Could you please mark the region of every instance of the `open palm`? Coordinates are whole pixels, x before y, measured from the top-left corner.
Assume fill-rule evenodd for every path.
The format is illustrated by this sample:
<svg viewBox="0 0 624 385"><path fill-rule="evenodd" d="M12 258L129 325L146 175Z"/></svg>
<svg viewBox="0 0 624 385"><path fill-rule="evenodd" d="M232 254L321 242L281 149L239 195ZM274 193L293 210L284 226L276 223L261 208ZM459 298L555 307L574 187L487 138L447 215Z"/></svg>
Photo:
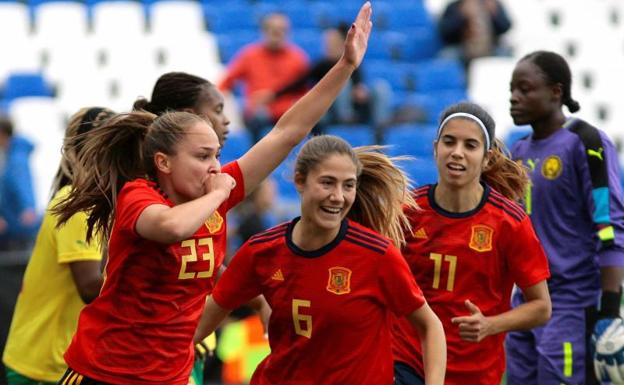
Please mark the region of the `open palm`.
<svg viewBox="0 0 624 385"><path fill-rule="evenodd" d="M348 63L358 67L362 60L367 49L368 41L372 27L371 17L372 13L372 8L371 3L367 1L360 9L354 23L352 25L348 32L344 49L343 57Z"/></svg>

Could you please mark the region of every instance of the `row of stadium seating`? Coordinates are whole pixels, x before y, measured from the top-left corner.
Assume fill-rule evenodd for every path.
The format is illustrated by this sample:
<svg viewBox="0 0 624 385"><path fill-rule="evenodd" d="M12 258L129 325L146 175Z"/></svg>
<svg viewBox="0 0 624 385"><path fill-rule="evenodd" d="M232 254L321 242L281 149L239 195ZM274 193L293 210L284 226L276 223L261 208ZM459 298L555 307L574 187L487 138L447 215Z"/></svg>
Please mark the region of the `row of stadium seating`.
<svg viewBox="0 0 624 385"><path fill-rule="evenodd" d="M13 116L19 111L28 111L35 116L60 113L59 124L46 124L57 139L43 140L48 150L38 151L36 163L43 166L54 164L53 156L58 156L58 147L49 145L59 139L66 117L84 105L106 105L118 111L128 110L137 96L148 96L157 77L168 70L183 70L216 81L236 51L259 36L257 22L261 15L273 10L282 10L293 18L292 40L303 47L313 59L321 54L321 28L341 20L351 20L361 2L353 0L338 3L326 1L296 0L287 2L234 0L225 4L215 1L166 0L139 2L117 0L88 1L84 3L57 1L0 2L0 33L11 38L0 41L0 49L9 53L0 62L0 94L5 101L2 107ZM573 94L583 106L580 116L608 131L616 140L624 142L623 121L615 93L624 83L619 58L624 55L624 33L605 34L604 30L619 31L624 23L624 4L618 0L595 0L594 14L599 21L602 38L609 47L599 55L606 60L594 60L598 53L594 30L577 28L581 33L564 32L579 13L581 0L524 0L520 2L504 1L513 19L514 27L505 40L512 50L513 57L477 59L471 66L468 83L461 66L456 60L435 58L441 46L434 27L435 18L442 10L447 0L407 1L376 1L374 15L375 28L362 69L366 80L386 79L393 88L393 110L408 108L423 112L420 120L434 125L439 114L448 104L469 98L488 107L498 123L498 136L511 137L527 128L514 129L508 114L508 83L515 62L528 51L540 48L552 49L565 54L572 65L575 77ZM431 181L433 166L430 158L423 157L407 165L419 183ZM395 143L400 133L407 135L399 144L411 143L407 151L420 152L416 144L425 142L408 135L424 135L422 130L402 130L392 127L386 136L388 142ZM357 144L363 138L373 138L370 129L337 130L333 128L329 131L348 135ZM239 133L242 126L234 104L231 98L225 105L234 108L232 130ZM46 96L39 108L29 102L31 95ZM39 121L35 126L40 138L44 121ZM49 183L43 177L41 185L46 194ZM236 138L225 147L235 149ZM280 190L283 194L289 184L281 183ZM23 125L23 119L17 119L17 126ZM538 30L540 42L533 38ZM284 174L283 166L275 175ZM426 168L417 162L429 162ZM15 12L3 12L12 8Z"/></svg>

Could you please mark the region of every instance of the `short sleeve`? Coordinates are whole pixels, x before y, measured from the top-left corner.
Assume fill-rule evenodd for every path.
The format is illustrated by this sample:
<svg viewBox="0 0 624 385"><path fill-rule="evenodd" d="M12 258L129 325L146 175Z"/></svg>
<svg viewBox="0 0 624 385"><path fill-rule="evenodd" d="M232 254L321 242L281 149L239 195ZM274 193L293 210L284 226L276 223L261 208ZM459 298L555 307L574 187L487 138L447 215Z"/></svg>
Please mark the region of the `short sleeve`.
<svg viewBox="0 0 624 385"><path fill-rule="evenodd" d="M405 260L396 247L390 244L385 255L379 258L378 268L381 291L384 301L391 310L398 316L404 316L409 314L421 307L425 302L423 294L421 290L418 286Z"/></svg>
<svg viewBox="0 0 624 385"><path fill-rule="evenodd" d="M164 197L159 194L156 190L147 185L147 182L143 183L135 181L127 183L122 189L117 200L115 219L116 225L120 231L130 231L136 235L136 223L140 215L146 207L156 204L168 205Z"/></svg>
<svg viewBox="0 0 624 385"><path fill-rule="evenodd" d="M261 292L259 282L254 272L254 254L252 248L246 242L236 254L217 283L213 291L212 296L215 302L220 306L226 309L235 309L262 293Z"/></svg>
<svg viewBox="0 0 624 385"><path fill-rule="evenodd" d="M245 196L245 187L243 175L241 170L237 161L234 161L229 163L222 167L222 172L228 174L233 177L236 182L236 186L231 192L226 202L226 207L228 211L235 206L243 200Z"/></svg>
<svg viewBox="0 0 624 385"><path fill-rule="evenodd" d="M79 261L98 261L102 259L99 238L95 237L88 243L86 243L87 224L87 215L83 212L78 212L69 218L69 220L56 231L57 258L59 263L69 263Z"/></svg>
<svg viewBox="0 0 624 385"><path fill-rule="evenodd" d="M520 222L509 231L510 236L506 237L502 250L506 262L515 283L521 288L526 288L534 285L550 277L550 275L547 258L540 242L535 233L529 217L525 216Z"/></svg>

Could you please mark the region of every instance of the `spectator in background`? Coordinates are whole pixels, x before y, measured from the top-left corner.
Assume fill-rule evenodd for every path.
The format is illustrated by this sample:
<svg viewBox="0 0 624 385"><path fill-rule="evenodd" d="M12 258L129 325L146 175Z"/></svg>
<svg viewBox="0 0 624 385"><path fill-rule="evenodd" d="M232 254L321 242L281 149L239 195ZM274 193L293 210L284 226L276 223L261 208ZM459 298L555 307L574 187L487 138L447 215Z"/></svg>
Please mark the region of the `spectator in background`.
<svg viewBox="0 0 624 385"><path fill-rule="evenodd" d="M230 91L238 82L243 83L245 100L244 113L244 118L247 128L251 133L255 142L259 141L263 127L273 126L292 104L305 94L305 90L286 94L275 99L267 105L258 106L253 101L252 95L259 91L270 91L274 92L305 73L308 68L308 58L302 49L288 42L287 38L290 27L290 21L286 15L279 13L271 13L264 17L261 24L263 39L259 42L250 44L242 49L228 66L225 76L219 84L219 88L224 91Z"/></svg>
<svg viewBox="0 0 624 385"><path fill-rule="evenodd" d="M32 176L29 164L34 145L27 139L18 135L14 135L12 122L8 118L0 116L0 149L3 153L3 166L0 172L0 251L28 249L34 239L40 220L36 210Z"/></svg>
<svg viewBox="0 0 624 385"><path fill-rule="evenodd" d="M504 50L499 44L499 37L511 28L511 22L501 2L497 0L456 0L448 4L439 21L438 27L442 40L446 46L452 46L453 56L459 57L467 68L471 60L479 57L500 55L504 54Z"/></svg>
<svg viewBox="0 0 624 385"><path fill-rule="evenodd" d="M312 132L316 134L322 134L324 126L332 124L370 124L375 128L378 144L382 141L382 128L389 120L389 97L391 90L389 84L383 80L376 81L371 89L363 82L361 69L356 69L351 76L351 82L342 91L328 112ZM307 72L283 87L274 92L270 90L261 90L251 95L253 103L259 106L266 105L285 95L299 93L320 80L338 60L342 54L345 39L349 28L349 24L342 24L337 27L327 29L324 33L324 56L317 61Z"/></svg>

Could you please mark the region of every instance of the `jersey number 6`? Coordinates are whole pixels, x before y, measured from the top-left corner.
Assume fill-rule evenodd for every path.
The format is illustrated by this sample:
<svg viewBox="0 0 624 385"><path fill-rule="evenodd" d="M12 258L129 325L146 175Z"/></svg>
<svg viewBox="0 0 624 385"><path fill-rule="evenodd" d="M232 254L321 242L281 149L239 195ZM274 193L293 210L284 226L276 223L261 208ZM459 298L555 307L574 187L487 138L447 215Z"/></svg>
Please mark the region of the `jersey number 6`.
<svg viewBox="0 0 624 385"><path fill-rule="evenodd" d="M308 315L300 314L299 311L301 307L305 307L309 308L311 305L311 301L298 299L292 299L292 313L295 331L296 334L309 338L311 338L312 330L312 316Z"/></svg>

